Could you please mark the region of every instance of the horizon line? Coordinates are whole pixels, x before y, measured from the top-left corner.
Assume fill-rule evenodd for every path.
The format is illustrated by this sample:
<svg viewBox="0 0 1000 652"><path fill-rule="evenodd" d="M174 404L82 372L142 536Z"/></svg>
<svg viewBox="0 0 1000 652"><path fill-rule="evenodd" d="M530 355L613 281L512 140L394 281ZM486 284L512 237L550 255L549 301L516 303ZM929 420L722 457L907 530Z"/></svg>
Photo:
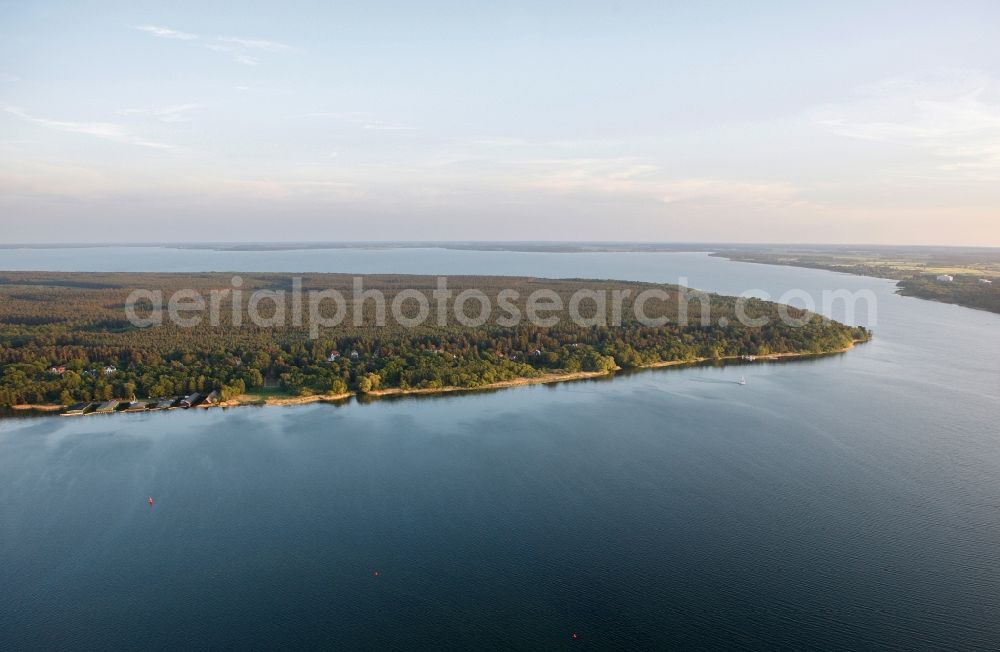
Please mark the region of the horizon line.
<svg viewBox="0 0 1000 652"><path fill-rule="evenodd" d="M819 248L838 247L936 249L1000 249L1000 245L875 243L857 242L792 242L770 241L743 242L739 241L629 240L487 240L480 239L432 240L362 240L173 240L151 241L32 242L16 242L0 243L0 249L33 248L141 247L174 246L257 245L284 246L303 245L314 247L328 246L332 248L359 245L560 245L641 246L645 247L666 246L757 247L815 247Z"/></svg>

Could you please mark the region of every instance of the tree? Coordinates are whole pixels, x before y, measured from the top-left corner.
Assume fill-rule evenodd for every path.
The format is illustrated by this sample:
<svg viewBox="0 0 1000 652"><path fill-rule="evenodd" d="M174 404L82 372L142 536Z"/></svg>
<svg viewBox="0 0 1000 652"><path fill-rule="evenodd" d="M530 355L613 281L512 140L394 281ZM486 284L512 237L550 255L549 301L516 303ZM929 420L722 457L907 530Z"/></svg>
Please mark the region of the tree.
<svg viewBox="0 0 1000 652"><path fill-rule="evenodd" d="M237 379L231 384L227 385L223 385L220 391L220 396L222 401L227 401L244 393L246 389L244 381L241 379Z"/></svg>
<svg viewBox="0 0 1000 652"><path fill-rule="evenodd" d="M381 382L381 377L375 373L370 373L363 376L358 379L358 388L363 394L378 389Z"/></svg>
<svg viewBox="0 0 1000 652"><path fill-rule="evenodd" d="M95 399L103 401L110 401L113 397L113 390L111 386L105 383L100 383L95 386Z"/></svg>

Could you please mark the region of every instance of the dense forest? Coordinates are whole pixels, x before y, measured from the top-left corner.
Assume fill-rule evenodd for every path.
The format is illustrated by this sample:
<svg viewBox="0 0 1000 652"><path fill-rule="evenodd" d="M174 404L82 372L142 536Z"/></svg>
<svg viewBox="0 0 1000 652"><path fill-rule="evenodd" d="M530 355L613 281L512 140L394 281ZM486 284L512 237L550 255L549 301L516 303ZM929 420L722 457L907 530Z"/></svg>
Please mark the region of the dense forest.
<svg viewBox="0 0 1000 652"><path fill-rule="evenodd" d="M1000 278L992 279L982 279L979 275L953 275L953 281L944 282L931 275L922 275L902 280L898 284L899 294L949 303L1000 313Z"/></svg>
<svg viewBox="0 0 1000 652"><path fill-rule="evenodd" d="M524 321L506 326L497 309L483 325L463 325L450 309L441 325L433 317L420 326L406 327L394 322L377 326L374 301L360 302L360 326L349 317L338 326L319 329L316 338L310 336L308 323L296 324L286 301L286 325L255 325L227 300L221 304L221 323L182 327L165 320L163 324L139 328L126 318L125 303L133 289L159 290L166 296L187 287L208 300L212 292L232 289L231 274L156 274L0 272L0 406L106 400L113 398L157 398L219 389L223 398L263 391L293 395L362 393L381 388L473 387L556 372L605 371L664 362L783 352L820 353L839 350L870 335L865 329L850 327L791 308L787 313L803 325L783 323L778 304L752 299L745 304L748 317L767 317L768 324L752 327L739 323L735 298L697 293L690 296L691 324L681 324L680 288L637 283L497 277L449 277L449 286L455 293L474 287L492 299L504 288L520 296L513 303L523 313L527 296L539 289L552 290L565 305L576 290L631 293L619 307L621 325L615 325L613 305L599 306L598 301L580 302L579 313L593 323L579 325L559 311L557 322L541 326ZM380 289L390 303L402 289L419 291L432 307L436 277L371 275L309 274L300 276L303 291L338 289L352 305L352 279L362 278L365 289ZM288 291L294 286L289 274L247 274L240 279L244 296L257 290ZM666 291L669 299L647 303L647 316L669 318L665 325L647 326L635 318L633 301L640 292L653 288ZM462 314L475 317L480 307L467 301ZM400 303L408 317L416 308L412 301ZM709 319L702 322L701 302L710 307Z"/></svg>

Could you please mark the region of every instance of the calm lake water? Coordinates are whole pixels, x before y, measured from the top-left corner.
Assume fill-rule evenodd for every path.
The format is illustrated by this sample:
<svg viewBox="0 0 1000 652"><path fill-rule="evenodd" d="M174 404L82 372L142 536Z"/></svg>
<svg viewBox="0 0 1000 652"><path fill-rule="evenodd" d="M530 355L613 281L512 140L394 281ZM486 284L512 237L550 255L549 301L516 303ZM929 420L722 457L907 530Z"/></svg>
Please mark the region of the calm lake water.
<svg viewBox="0 0 1000 652"><path fill-rule="evenodd" d="M726 294L758 289L776 297L796 287L819 299L823 289L872 290L878 314L861 311L853 320L873 326L877 339L844 355L806 361L646 371L603 380L472 394L285 408L249 408L76 418L0 419L0 649L354 647L373 649L646 649L684 646L774 649L998 649L1000 643L1000 315L893 295L892 282L813 270L735 263L699 254L548 254L420 250L227 253L168 249L107 248L62 250L0 250L1 269L193 271L312 271L520 275L677 281Z"/></svg>

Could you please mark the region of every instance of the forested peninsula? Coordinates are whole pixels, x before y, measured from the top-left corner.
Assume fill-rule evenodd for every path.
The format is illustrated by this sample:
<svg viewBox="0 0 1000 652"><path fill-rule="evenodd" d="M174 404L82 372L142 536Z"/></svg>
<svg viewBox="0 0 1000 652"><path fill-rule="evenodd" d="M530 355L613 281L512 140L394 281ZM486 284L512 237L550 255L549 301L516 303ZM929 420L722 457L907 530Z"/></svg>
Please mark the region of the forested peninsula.
<svg viewBox="0 0 1000 652"><path fill-rule="evenodd" d="M477 300L443 311L433 294L441 279L427 276L320 274L244 274L237 278L242 298L262 289L271 297L333 290L346 298L348 316L336 325L318 328L292 314L295 300L259 302L268 324L253 323L236 304L234 275L218 273L68 273L0 272L0 406L54 406L121 401L119 409L177 405L182 396L214 396L213 404L300 402L362 394L375 395L471 389L603 375L623 369L721 359L820 354L842 351L870 338L871 332L771 302L695 292L675 286L604 280L556 280L514 277L447 277L452 297L469 290L490 298L507 296L486 314ZM180 291L218 305L219 319L181 325L165 320L156 324L138 324L126 316L126 305L134 290L167 298ZM352 296L357 284L384 294L387 305L400 307L408 323L379 323L377 301ZM541 291L548 299L545 319L510 319L531 312L530 298ZM585 300L577 301L576 318L551 306L568 306L582 290ZM420 294L432 308L430 316L418 325ZM642 307L646 320L636 317L636 301L652 291ZM321 314L328 324L337 307L327 302ZM603 304L599 296L616 298Z"/></svg>

